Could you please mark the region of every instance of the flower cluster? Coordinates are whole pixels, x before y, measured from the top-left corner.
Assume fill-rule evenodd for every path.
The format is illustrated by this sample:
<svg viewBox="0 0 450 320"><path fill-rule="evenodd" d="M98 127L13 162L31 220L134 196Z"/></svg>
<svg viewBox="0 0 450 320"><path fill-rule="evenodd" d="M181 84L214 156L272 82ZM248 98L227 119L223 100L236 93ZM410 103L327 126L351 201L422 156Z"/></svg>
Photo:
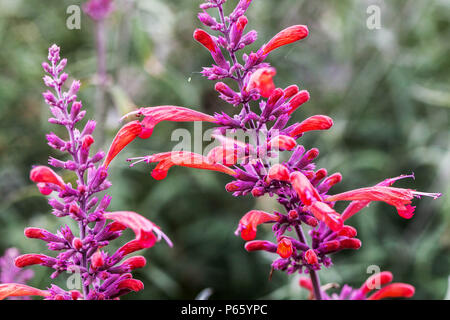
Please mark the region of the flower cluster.
<svg viewBox="0 0 450 320"><path fill-rule="evenodd" d="M68 78L68 74L63 72L68 60L60 58L60 48L54 44L49 50L48 61L42 65L47 75L43 79L46 86L52 89L42 94L53 116L48 121L66 129L68 138L65 139L52 132L46 136L50 147L70 156L67 161L50 157L48 162L49 166L39 165L31 169L30 178L37 186L43 195L52 196L48 199L54 216L71 218L79 228L77 232L65 224L55 233L39 228L31 227L25 229L25 237L32 239L39 239L47 243L48 249L60 252L56 257L39 254L25 254L15 258L15 266L21 268L32 265L40 265L54 269L51 278L55 278L65 272L80 274L82 292L75 290L66 291L53 284L48 290L35 289L20 283L5 283L0 285L0 297L37 295L56 300L81 299L115 299L132 291L143 290L142 282L132 277L131 271L146 266L146 259L141 256L134 256L122 261L130 254L139 250L152 247L156 242L163 238L171 245L170 241L156 225L137 213L129 211L107 212L112 197L106 194L100 197L99 193L108 189L111 185L108 179L108 166L100 162L105 158L105 152L99 151L91 156L91 149L94 143L93 133L96 125L95 121L88 120L81 131L76 127L86 114L77 98L80 82L76 80L72 82L67 92L62 89ZM109 253L104 249L113 240L121 236L122 232L127 227L135 232L135 239L126 243L115 252ZM51 168L64 169L72 173L76 178L76 182L67 182Z"/></svg>
<svg viewBox="0 0 450 320"><path fill-rule="evenodd" d="M314 147L308 150L296 141L309 131L331 129L334 120L325 115L314 115L298 123L288 124L293 113L310 99L309 92L293 84L283 89L275 86L274 79L277 70L267 62L270 53L280 47L302 40L308 36L308 28L303 25L295 25L282 30L257 50L237 56L241 51L257 40L257 31L246 29L248 20L245 14L252 0L240 0L230 15L225 15L223 8L224 0L210 0L200 5L199 20L217 35L198 29L193 34L194 39L207 49L211 55L214 65L203 68L202 75L216 82L215 88L220 98L239 110L235 115L231 116L224 112L212 116L180 106L162 106L142 108L128 114L124 118L135 116L142 118L128 123L117 134L106 160L106 166L125 146L138 137L144 139L149 138L157 124L162 121L203 121L217 124L214 136L220 143L205 156L187 151L167 152L129 159L135 162L158 163L151 175L156 179L164 179L173 165L224 172L235 179L226 185L226 190L236 196L251 194L255 198L265 195L276 196L278 202L285 208L285 212L266 212L254 209L243 216L236 231L246 242L245 247L247 251L263 250L279 255L272 264L272 269L284 271L290 274L297 272L309 272L316 299L322 299L322 292L317 274L318 269L332 265L331 254L347 249L358 249L362 246L355 228L346 224L347 220L373 201L381 201L394 206L401 217L409 219L413 216L415 207L411 206L411 199L423 196L438 198L440 194L419 192L414 190L391 187L395 181L412 175L387 179L374 186L354 190L334 195L329 194L331 188L343 179L340 173L329 174L325 168L317 169L314 162L320 151ZM255 240L258 225L271 222L275 241ZM336 201L352 201L341 214L334 210ZM251 136L248 143L229 136L239 131ZM279 154L285 151L291 151L287 161L279 161ZM308 242L303 230L305 226L310 228ZM208 11L212 9L218 10L215 18Z"/></svg>

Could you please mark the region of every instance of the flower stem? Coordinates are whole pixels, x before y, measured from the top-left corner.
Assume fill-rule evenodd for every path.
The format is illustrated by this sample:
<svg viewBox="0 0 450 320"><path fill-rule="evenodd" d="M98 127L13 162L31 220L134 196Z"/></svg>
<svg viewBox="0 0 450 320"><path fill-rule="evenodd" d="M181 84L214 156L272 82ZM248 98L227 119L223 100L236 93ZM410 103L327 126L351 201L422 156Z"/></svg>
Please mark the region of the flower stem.
<svg viewBox="0 0 450 320"><path fill-rule="evenodd" d="M320 286L320 280L319 278L316 270L309 269L309 272L311 280L313 286L314 294L316 300L322 300L322 298ZM306 244L306 240L302 230L301 226L297 225L294 227L300 242L301 242Z"/></svg>

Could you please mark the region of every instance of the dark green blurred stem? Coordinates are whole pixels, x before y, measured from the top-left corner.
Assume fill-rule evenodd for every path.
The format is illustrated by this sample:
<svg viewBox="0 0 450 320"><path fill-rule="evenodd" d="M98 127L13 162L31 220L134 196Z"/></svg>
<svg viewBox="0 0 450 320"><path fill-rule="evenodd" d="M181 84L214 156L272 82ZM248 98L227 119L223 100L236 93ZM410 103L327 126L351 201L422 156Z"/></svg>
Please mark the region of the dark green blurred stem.
<svg viewBox="0 0 450 320"><path fill-rule="evenodd" d="M320 280L316 271L310 269L309 272L311 280L313 286L314 294L316 300L322 300L320 285ZM296 224L295 229L295 230L300 241L301 242L307 244L306 240L303 233L301 226L297 225Z"/></svg>
<svg viewBox="0 0 450 320"><path fill-rule="evenodd" d="M105 134L105 125L107 112L106 103L106 86L107 80L106 57L106 33L104 20L100 20L96 22L95 30L96 34L96 44L97 66L97 88L95 104L95 119L97 123L96 137L98 145L101 146L104 144Z"/></svg>

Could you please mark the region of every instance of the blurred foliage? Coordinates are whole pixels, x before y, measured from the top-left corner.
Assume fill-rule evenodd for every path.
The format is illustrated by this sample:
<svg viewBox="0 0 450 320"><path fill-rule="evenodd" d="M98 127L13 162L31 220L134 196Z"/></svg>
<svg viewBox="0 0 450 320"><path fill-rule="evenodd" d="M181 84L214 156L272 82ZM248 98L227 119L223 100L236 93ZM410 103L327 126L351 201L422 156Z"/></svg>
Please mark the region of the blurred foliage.
<svg viewBox="0 0 450 320"><path fill-rule="evenodd" d="M376 202L349 221L358 229L363 246L359 251L344 252L334 257L335 267L320 272L322 283L335 282L359 286L367 276L366 270L369 265L378 265L383 270L392 270L396 280L413 284L417 288L415 298L442 299L446 293L450 268L450 165L449 139L450 89L450 0L401 0L397 1L365 0L318 1L294 0L257 0L248 11L249 27L259 31L259 40L250 48L255 50L282 28L294 24L307 24L311 35L300 43L272 52L269 60L278 71L275 83L282 88L295 82L310 91L312 99L295 114L297 122L314 114L328 114L336 121L331 131L308 134L301 142L306 148L317 147L322 151L317 166L343 173L343 182L335 188L335 192L372 185L388 177L415 172L416 181L402 181L397 185L424 191L445 193L441 199L417 201L416 216L410 220L401 219L392 207ZM136 275L146 283L144 292L127 297L140 299L193 298L204 288L213 288L212 298L250 298L297 299L307 297L298 287L296 278L277 273L269 280L271 256L259 253L248 254L243 248L243 241L232 234L240 217L251 208L270 209L275 206L273 199L234 198L223 189L229 178L216 173L177 168L172 169L167 179L158 182L149 177L150 168L142 164L129 170L124 160L129 156L170 150L177 141L170 141L170 134L177 127L193 130L192 124L161 123L156 129L151 139L135 142L112 163L111 174L112 210L133 210L141 213L162 227L175 243L173 250L162 242L144 253L150 264ZM62 47L62 55L69 59L68 70L71 76L82 80L81 98L91 118L94 110L96 57L92 22L83 14L80 31L66 29L67 6L82 3L76 0L48 0L44 1L2 0L0 4L0 164L0 252L14 245L24 252L48 252L43 243L25 239L22 232L25 226L38 226L54 231L63 221L52 216L46 201L27 178L31 165L46 163L50 150L45 141L45 133L57 129L47 122L49 112L40 95L43 90L41 63L45 59L48 46L55 42ZM210 55L192 40L192 31L201 25L196 18L200 1L162 0L116 0L116 12L108 19L108 70L110 82L108 98L107 141L111 140L120 125L117 119L133 107L171 104L191 107L211 114L222 109L230 113L235 111L219 100L210 82L200 76L201 67L211 64ZM367 7L373 3L381 7L381 30L370 30L366 27ZM49 270L37 267L33 285L44 287L50 285ZM237 1L228 0L228 10Z"/></svg>

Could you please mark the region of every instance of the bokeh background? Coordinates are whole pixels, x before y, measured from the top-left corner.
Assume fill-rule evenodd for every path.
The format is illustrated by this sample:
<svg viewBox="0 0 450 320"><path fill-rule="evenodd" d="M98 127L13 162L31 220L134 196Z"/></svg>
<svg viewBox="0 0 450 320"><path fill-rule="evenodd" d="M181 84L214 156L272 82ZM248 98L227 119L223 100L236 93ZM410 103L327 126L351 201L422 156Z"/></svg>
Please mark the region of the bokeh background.
<svg viewBox="0 0 450 320"><path fill-rule="evenodd" d="M418 299L443 299L446 295L450 270L450 150L450 53L450 0L409 0L387 1L363 0L319 1L285 0L257 0L248 11L249 27L259 31L259 39L250 49L255 50L282 28L295 24L307 24L311 35L301 42L271 53L269 60L278 71L275 81L280 88L295 83L310 91L312 99L297 112L294 119L298 121L315 114L328 114L336 121L332 130L307 134L300 142L307 148L316 147L321 150L317 165L343 174L343 182L334 188L335 192L372 185L388 177L414 172L416 181L400 181L398 186L445 194L440 200L424 199L417 202L416 216L410 220L401 219L392 207L382 203L374 203L349 221L358 229L363 246L360 250L340 253L334 257L335 267L319 272L323 283L336 282L359 286L367 277L367 267L373 265L394 272L395 280L414 284ZM240 217L251 208L271 210L276 205L273 199L234 198L223 189L229 178L218 173L175 167L164 181L152 180L149 166L141 165L129 169L125 161L128 156L143 155L169 150L177 143L170 141L171 132L178 127L193 130L192 124L160 123L151 139L135 142L113 162L111 169L112 210L128 209L141 213L162 227L176 244L172 250L163 242L144 252L150 264L137 274L146 286L144 291L127 297L134 299L192 299L205 288L213 289L212 299L235 298L301 299L308 295L298 287L297 277L278 273L269 281L271 257L260 253L247 253L243 248L243 241L233 234ZM72 77L83 80L80 96L88 112L86 119L94 117L96 105L96 60L94 23L82 13L80 30L69 30L66 26L68 5L82 5L82 0L0 0L0 255L9 247L17 247L23 252L49 252L42 242L25 239L23 229L27 226L43 227L53 231L63 222L51 215L47 201L27 177L33 164L45 164L51 149L46 145L45 134L56 128L47 122L49 112L40 95L43 90L41 62L45 60L48 46L56 42L69 60L67 69ZM136 106L151 106L169 104L191 107L210 114L223 109L230 113L236 112L217 98L213 83L200 76L201 67L211 64L209 53L191 39L193 30L201 25L196 18L200 0L114 0L116 9L106 22L108 84L106 88L107 115L103 121L105 129L97 133L97 140L106 142L101 147L105 150L120 126L119 117ZM369 30L366 25L368 5L378 5L381 10L381 29ZM35 276L30 284L41 287L48 287L50 270L34 266ZM270 228L260 234L270 240ZM238 1L228 0L227 9ZM58 283L65 286L64 274Z"/></svg>

